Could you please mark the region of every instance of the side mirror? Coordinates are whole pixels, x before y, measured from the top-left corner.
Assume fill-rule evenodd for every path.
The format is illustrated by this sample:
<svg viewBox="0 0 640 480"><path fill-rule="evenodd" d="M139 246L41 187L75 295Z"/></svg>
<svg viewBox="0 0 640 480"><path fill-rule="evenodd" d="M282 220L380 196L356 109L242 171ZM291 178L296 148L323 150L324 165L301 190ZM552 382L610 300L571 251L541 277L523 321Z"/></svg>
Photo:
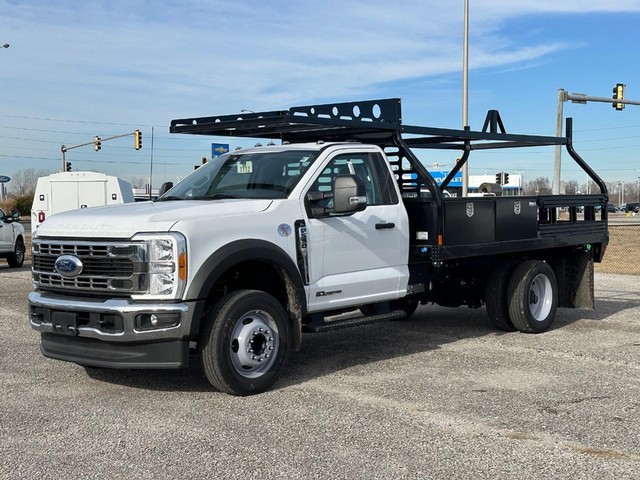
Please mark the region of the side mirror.
<svg viewBox="0 0 640 480"><path fill-rule="evenodd" d="M15 221L20 221L21 215L19 211L17 210L13 210L12 213L12 219Z"/></svg>
<svg viewBox="0 0 640 480"><path fill-rule="evenodd" d="M361 179L355 175L339 175L334 178L333 190L334 198L334 212L337 214L352 213L364 210L367 205L367 201L365 185Z"/></svg>
<svg viewBox="0 0 640 480"><path fill-rule="evenodd" d="M173 187L173 182L166 182L162 184L162 185L159 192L159 197L160 197Z"/></svg>

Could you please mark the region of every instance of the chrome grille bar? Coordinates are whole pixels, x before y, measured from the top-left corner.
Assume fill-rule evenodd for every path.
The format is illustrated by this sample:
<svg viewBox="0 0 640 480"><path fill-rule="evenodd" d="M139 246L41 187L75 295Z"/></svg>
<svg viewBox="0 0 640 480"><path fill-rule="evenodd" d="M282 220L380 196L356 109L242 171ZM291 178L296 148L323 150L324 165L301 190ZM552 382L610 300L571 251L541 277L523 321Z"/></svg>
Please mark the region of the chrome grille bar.
<svg viewBox="0 0 640 480"><path fill-rule="evenodd" d="M125 295L144 293L148 285L146 245L142 242L94 242L46 239L34 239L32 244L33 252L32 267L34 284L41 290L79 292L109 296L116 294ZM61 255L72 255L80 259L83 265L82 273L74 277L64 277L55 270L55 261Z"/></svg>

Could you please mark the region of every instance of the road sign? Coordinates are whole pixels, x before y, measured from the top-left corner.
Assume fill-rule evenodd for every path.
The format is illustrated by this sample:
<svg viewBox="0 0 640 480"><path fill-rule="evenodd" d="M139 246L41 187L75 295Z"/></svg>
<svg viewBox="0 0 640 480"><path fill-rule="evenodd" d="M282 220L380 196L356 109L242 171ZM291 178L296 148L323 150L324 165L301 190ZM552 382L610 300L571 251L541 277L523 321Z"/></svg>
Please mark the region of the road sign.
<svg viewBox="0 0 640 480"><path fill-rule="evenodd" d="M5 175L0 175L0 183L7 183L11 181L11 178Z"/></svg>
<svg viewBox="0 0 640 480"><path fill-rule="evenodd" d="M226 144L212 143L212 158L214 158L229 152L229 144Z"/></svg>

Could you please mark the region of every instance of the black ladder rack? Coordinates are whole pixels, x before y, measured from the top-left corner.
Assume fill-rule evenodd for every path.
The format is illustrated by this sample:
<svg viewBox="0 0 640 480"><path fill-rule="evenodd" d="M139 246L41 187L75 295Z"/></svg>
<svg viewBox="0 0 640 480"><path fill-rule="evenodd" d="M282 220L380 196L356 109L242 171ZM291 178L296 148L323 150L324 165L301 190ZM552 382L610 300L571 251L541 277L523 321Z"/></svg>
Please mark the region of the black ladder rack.
<svg viewBox="0 0 640 480"><path fill-rule="evenodd" d="M461 130L407 125L402 124L401 100L397 98L291 107L290 109L216 116L176 119L171 121L170 132L175 133L268 139L292 143L325 141L330 142L358 141L377 145L381 147L397 147L410 161L415 169L420 173L429 189L435 191L437 187L430 175L410 150L417 148L462 150L463 156L439 188L441 192L466 162L470 151L500 148L564 145L572 158L600 188L603 194L607 194L606 184L572 148L572 118L566 118L566 137L508 134L498 112L494 109L488 112L482 131Z"/></svg>

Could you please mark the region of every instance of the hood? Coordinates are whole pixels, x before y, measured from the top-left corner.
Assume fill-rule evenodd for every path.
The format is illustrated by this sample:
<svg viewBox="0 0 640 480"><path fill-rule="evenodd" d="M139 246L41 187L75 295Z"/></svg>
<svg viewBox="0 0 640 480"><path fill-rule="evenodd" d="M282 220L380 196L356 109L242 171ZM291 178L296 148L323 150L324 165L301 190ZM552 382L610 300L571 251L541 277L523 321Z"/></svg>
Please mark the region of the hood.
<svg viewBox="0 0 640 480"><path fill-rule="evenodd" d="M128 238L139 232L169 232L177 222L200 221L229 216L246 215L265 211L273 201L260 199L225 199L221 200L195 201L196 200L181 201L142 202L89 208L64 212L53 215L47 219L37 228L37 236L42 237L63 237L76 238L81 237L104 238Z"/></svg>

